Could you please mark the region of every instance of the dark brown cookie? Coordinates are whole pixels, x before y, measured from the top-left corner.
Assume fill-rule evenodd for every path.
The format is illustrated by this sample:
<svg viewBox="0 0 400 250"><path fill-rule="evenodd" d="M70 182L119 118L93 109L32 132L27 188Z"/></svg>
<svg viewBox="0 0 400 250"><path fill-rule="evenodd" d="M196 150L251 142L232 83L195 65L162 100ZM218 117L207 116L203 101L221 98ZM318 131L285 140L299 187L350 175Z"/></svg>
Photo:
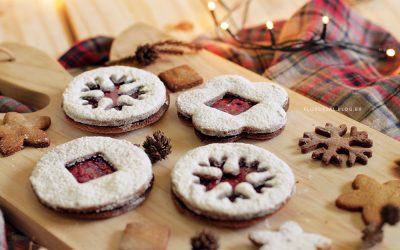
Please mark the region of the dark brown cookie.
<svg viewBox="0 0 400 250"><path fill-rule="evenodd" d="M188 215L197 219L204 222L204 221L208 223L219 227L234 228L245 228L253 225L264 220L266 218L272 215L272 214L249 220L234 221L224 220L218 220L207 217L203 215L200 215L196 213L191 210L171 191L172 199L177 209L182 213ZM276 211L277 213L280 209Z"/></svg>
<svg viewBox="0 0 400 250"><path fill-rule="evenodd" d="M120 206L114 208L110 210L99 211L100 208L93 207L88 209L83 210L75 209L63 209L50 207L46 202L39 200L42 204L54 210L63 214L67 214L72 217L80 219L91 220L98 220L105 219L113 217L118 216L131 210L137 207L143 203L149 195L154 183L154 176L149 186L139 197L135 197L126 201L125 203Z"/></svg>
<svg viewBox="0 0 400 250"><path fill-rule="evenodd" d="M366 166L368 160L372 155L372 150L363 148L370 148L373 144L372 140L368 138L368 134L364 131L358 132L356 127L352 126L349 136L346 136L347 126L343 124L338 127L334 127L331 123L326 123L325 127L316 126L314 134L313 132L305 132L303 136L299 141L299 145L302 153L307 153L313 150L312 158L315 159L320 160L325 164L334 163L332 164L340 165L342 161L340 154L347 154L348 158L346 164L350 167L352 166L357 162Z"/></svg>
<svg viewBox="0 0 400 250"><path fill-rule="evenodd" d="M196 129L194 129L195 133L200 139L201 141L209 143L221 143L234 142L239 140L243 138L258 140L268 140L272 139L280 134L281 134L285 127L285 126L271 133L258 133L254 134L250 133L245 133L245 132L235 136L229 136L221 137L205 135ZM192 125L192 123L191 118L184 116L178 112L178 117L186 124L190 126ZM283 108L286 112L287 111L289 107L289 101L288 101Z"/></svg>
<svg viewBox="0 0 400 250"><path fill-rule="evenodd" d="M172 92L175 92L190 88L199 85L203 82L203 78L193 69L190 66L186 65L180 65L182 66L175 67L166 71L163 72L158 75L159 77L167 86Z"/></svg>
<svg viewBox="0 0 400 250"><path fill-rule="evenodd" d="M159 111L154 114L143 120L132 123L130 125L121 127L102 126L98 126L88 125L82 123L76 122L70 118L66 115L65 116L67 121L68 121L75 127L82 130L93 133L104 134L118 134L127 132L137 130L157 122L159 120L160 120L165 113L168 109L169 105L169 96L167 93L167 100L163 106L161 107Z"/></svg>

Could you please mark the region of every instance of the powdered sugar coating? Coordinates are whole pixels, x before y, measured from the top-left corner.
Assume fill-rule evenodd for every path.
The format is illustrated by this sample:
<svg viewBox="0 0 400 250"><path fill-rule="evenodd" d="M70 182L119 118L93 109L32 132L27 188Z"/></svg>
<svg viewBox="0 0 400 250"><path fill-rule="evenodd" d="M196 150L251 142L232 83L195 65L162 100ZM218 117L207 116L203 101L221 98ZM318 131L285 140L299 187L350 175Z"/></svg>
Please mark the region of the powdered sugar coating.
<svg viewBox="0 0 400 250"><path fill-rule="evenodd" d="M253 83L243 77L234 75L226 75L214 78L207 82L204 88L190 90L183 93L178 96L176 103L178 111L181 115L192 119L194 127L202 133L211 136L230 136L237 135L243 132L256 133L271 133L277 131L285 125L287 120L285 111L283 107L288 101L288 94L283 88L275 84L265 82ZM232 115L209 106L208 105L223 97L227 93L229 93L257 103L257 104L246 111L238 115Z"/></svg>
<svg viewBox="0 0 400 250"><path fill-rule="evenodd" d="M240 143L232 143L220 144L216 143L205 146L199 147L190 151L177 162L172 172L172 189L175 195L192 211L199 214L216 219L238 220L245 219L250 219L263 216L274 212L282 206L290 197L294 191L295 187L295 179L291 170L288 165L267 150L252 145ZM215 179L221 178L222 172L219 168L203 166L211 158L222 160L226 156L226 161L222 171L237 175L239 168L238 162L242 157L246 158L247 162L258 161L259 163L258 170L268 170L264 172L252 173L246 177L246 182L239 183L234 190L228 182L221 182L213 189L206 191L206 187L200 184L198 174L215 177ZM267 182L274 187L262 188L262 193L257 193L251 184L256 184L262 181L266 182L266 178L273 176L275 177ZM238 198L233 202L226 198L234 192L247 198Z"/></svg>
<svg viewBox="0 0 400 250"><path fill-rule="evenodd" d="M149 72L136 68L124 66L112 66L95 69L85 72L75 77L70 83L63 94L63 107L65 114L75 121L88 125L103 126L122 126L145 119L157 112L167 100L166 95L166 90L164 85L157 76ZM103 92L114 88L114 85L110 78L114 76L118 80L121 76L126 76L128 81L134 81L123 85L119 90L120 95L117 100L119 105L128 104L122 107L122 110L110 109L106 109L112 104L112 100L105 96ZM83 105L88 102L81 97L92 97L98 100L98 107L93 109L91 105ZM145 92L136 99L128 95L140 87ZM99 80L101 90L89 90L87 84L94 83Z"/></svg>
<svg viewBox="0 0 400 250"><path fill-rule="evenodd" d="M121 140L105 137L83 137L58 146L51 150L41 158L34 169L30 178L34 191L42 202L55 209L85 209L101 207L101 210L110 210L123 204L127 201L135 198L135 194L138 199L150 185L152 178L152 166L150 160L144 151L126 140ZM93 180L83 183L78 183L72 174L66 169L66 164L74 161L80 158L97 153L101 153L107 160L117 171Z"/></svg>
<svg viewBox="0 0 400 250"><path fill-rule="evenodd" d="M249 238L258 245L262 245L260 250L277 250L275 249L284 250L315 250L330 249L332 243L330 239L320 235L311 233L305 233L302 229L296 222L292 221L288 221L281 225L279 231L273 231L265 230L253 232L249 235Z"/></svg>

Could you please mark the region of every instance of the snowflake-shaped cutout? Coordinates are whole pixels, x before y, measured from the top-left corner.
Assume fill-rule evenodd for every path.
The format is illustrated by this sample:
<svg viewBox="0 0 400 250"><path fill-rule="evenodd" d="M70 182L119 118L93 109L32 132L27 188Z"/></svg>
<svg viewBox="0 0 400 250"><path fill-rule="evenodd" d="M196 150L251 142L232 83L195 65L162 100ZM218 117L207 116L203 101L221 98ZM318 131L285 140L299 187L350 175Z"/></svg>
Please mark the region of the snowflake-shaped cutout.
<svg viewBox="0 0 400 250"><path fill-rule="evenodd" d="M140 96L146 93L143 89L143 86L137 86L134 78L129 79L124 75L118 78L114 74L109 78L103 78L99 77L95 78L94 82L90 82L86 83L86 88L83 89L83 94L80 98L85 101L82 105L90 105L93 109L102 107L106 110L112 109L121 110L125 106L131 106L130 101L132 99L140 99Z"/></svg>
<svg viewBox="0 0 400 250"><path fill-rule="evenodd" d="M247 162L245 157L240 158L238 163L234 166L227 164L228 157L224 157L219 161L214 158L209 158L208 163L202 162L198 165L202 168L193 174L199 178L199 184L204 186L207 192L215 188L222 183L227 183L232 187L231 192L224 193L225 196L219 198L224 198L226 197L233 202L238 198L247 199L249 198L248 184L250 184L252 188L252 192L262 193L264 188L270 188L274 186L269 182L276 177L268 173L268 168L262 167L258 161ZM246 187L243 186L244 183Z"/></svg>
<svg viewBox="0 0 400 250"><path fill-rule="evenodd" d="M346 163L349 167L353 166L356 161L364 165L367 164L368 160L372 155L372 151L364 148L370 148L373 144L372 140L368 138L368 134L364 131L358 132L356 127L351 127L349 136L345 136L347 131L347 126L343 124L338 127L334 127L332 124L328 123L323 127L317 126L314 133L312 132L306 132L299 141L299 145L301 148L302 153L307 153L313 150L312 159L320 159L325 164L334 163L332 164L340 165L342 161L340 154L347 154L348 158Z"/></svg>

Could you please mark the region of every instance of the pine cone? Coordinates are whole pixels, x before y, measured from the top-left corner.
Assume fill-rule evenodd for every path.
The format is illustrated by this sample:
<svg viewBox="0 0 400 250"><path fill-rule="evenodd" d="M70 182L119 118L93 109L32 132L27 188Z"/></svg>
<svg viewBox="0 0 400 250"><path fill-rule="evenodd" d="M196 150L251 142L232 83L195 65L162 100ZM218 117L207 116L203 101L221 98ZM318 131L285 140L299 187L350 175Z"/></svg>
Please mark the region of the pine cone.
<svg viewBox="0 0 400 250"><path fill-rule="evenodd" d="M383 223L387 223L392 226L398 223L400 219L400 209L394 205L389 204L389 205L384 206L381 210L381 215Z"/></svg>
<svg viewBox="0 0 400 250"><path fill-rule="evenodd" d="M171 147L172 149L171 143L169 138L164 135L162 131L155 131L157 132L153 133L153 137L147 136L145 142L144 140L143 146L144 150L151 160L153 164L154 163L163 159L166 159L167 157L171 152Z"/></svg>
<svg viewBox="0 0 400 250"><path fill-rule="evenodd" d="M218 237L213 234L212 232L208 232L204 230L203 231L199 233L199 234L191 238L191 240L192 250L216 250L219 248Z"/></svg>
<svg viewBox="0 0 400 250"><path fill-rule="evenodd" d="M146 44L144 45L138 46L135 53L135 58L137 62L140 66L147 66L153 63L153 62L159 58L159 55L156 49L152 48L154 47L148 44Z"/></svg>
<svg viewBox="0 0 400 250"><path fill-rule="evenodd" d="M383 238L383 231L381 226L378 226L371 224L369 225L363 229L362 234L363 234L362 239L363 243L362 241L361 249L367 249L372 247L381 242L382 242Z"/></svg>

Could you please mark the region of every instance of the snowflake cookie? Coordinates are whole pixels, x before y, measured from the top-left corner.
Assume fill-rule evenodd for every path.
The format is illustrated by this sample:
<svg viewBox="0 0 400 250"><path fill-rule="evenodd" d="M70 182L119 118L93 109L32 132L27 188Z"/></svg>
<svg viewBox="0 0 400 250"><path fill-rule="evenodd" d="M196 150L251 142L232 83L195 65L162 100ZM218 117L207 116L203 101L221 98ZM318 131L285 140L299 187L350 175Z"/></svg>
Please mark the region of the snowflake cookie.
<svg viewBox="0 0 400 250"><path fill-rule="evenodd" d="M368 161L368 158L372 157L372 151L365 148L370 148L373 144L372 140L368 138L367 132L363 131L358 131L356 127L352 126L350 132L349 136L345 136L347 131L347 126L343 124L338 127L334 127L331 123L326 123L325 127L316 126L314 133L310 132L305 132L303 136L299 141L299 145L302 153L307 153L313 150L312 159L321 160L326 166L330 163L340 165L342 161L340 154L347 154L348 158L346 164L350 167L354 165L357 161L361 164L366 165Z"/></svg>
<svg viewBox="0 0 400 250"><path fill-rule="evenodd" d="M30 179L33 189L41 203L55 210L82 218L93 219L100 219L118 215L131 209L143 202L151 189L153 180L152 165L150 159L142 149L125 140L119 140L106 137L83 137L58 146L51 150L41 158L34 169Z"/></svg>
<svg viewBox="0 0 400 250"><path fill-rule="evenodd" d="M131 67L121 66L113 66L95 69L83 73L74 78L64 92L63 97L63 108L65 113L75 125L82 129L92 132L101 133L119 133L138 129L153 123L159 120L168 108L169 102L169 98L164 85L157 76L143 70Z"/></svg>
<svg viewBox="0 0 400 250"><path fill-rule="evenodd" d="M260 219L275 212L287 202L295 190L295 178L289 166L273 154L266 150L252 145L240 143L228 143L226 144L212 144L200 147L190 151L177 162L172 172L172 190L177 206L184 211L218 225L230 227L244 227L256 222Z"/></svg>
<svg viewBox="0 0 400 250"><path fill-rule="evenodd" d="M280 226L279 231L273 231L265 230L252 232L249 236L250 239L255 245L260 246L260 250L321 250L326 250L331 248L331 240L323 236L317 234L309 233L305 233L302 229L296 222L292 221L288 221Z"/></svg>
<svg viewBox="0 0 400 250"><path fill-rule="evenodd" d="M195 129L197 135L201 138L207 140L214 140L220 142L235 141L243 137L263 140L270 139L280 133L283 129L287 121L286 112L289 103L288 94L284 89L276 84L266 82L254 83L242 77L234 75L226 75L217 77L207 82L204 88L195 89L187 91L179 95L177 99L176 104L179 116L185 120L191 121Z"/></svg>

